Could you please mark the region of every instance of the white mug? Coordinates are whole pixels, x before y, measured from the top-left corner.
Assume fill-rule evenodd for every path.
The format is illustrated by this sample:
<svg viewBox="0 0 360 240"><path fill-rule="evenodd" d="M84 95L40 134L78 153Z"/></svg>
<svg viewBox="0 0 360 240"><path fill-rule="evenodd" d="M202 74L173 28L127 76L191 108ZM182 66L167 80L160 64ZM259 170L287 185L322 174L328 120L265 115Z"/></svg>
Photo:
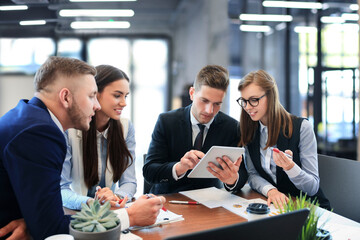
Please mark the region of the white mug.
<svg viewBox="0 0 360 240"><path fill-rule="evenodd" d="M56 234L58 235L53 235L46 238L45 240L74 240L74 237L72 235L66 234Z"/></svg>

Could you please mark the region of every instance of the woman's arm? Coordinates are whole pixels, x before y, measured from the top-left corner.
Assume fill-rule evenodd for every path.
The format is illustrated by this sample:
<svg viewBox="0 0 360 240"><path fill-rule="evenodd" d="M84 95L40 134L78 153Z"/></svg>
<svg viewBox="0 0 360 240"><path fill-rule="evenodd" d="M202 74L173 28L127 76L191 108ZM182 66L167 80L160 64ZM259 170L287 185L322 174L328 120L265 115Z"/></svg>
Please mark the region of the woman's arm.
<svg viewBox="0 0 360 240"><path fill-rule="evenodd" d="M87 202L90 198L86 196L83 196L74 192L70 187L70 186L72 182L71 172L72 166L72 156L71 152L72 152L71 146L67 143L67 151L61 174L61 179L60 183L61 189L61 195L64 208L65 207L71 209L80 210L81 208L81 203L87 203Z"/></svg>
<svg viewBox="0 0 360 240"><path fill-rule="evenodd" d="M300 131L300 141L299 146L300 154L301 168L295 164L295 166L289 170L285 171L289 177L292 183L300 190L307 193L310 197L316 194L319 188L318 160L317 157L317 144L314 132L312 126L308 120L303 120Z"/></svg>
<svg viewBox="0 0 360 240"><path fill-rule="evenodd" d="M116 194L123 197L127 196L130 201L134 195L135 195L137 186L135 168L135 148L136 144L135 137L135 131L133 126L131 122L129 121L128 131L126 139L126 144L133 158L133 163L125 170L120 179L115 190Z"/></svg>

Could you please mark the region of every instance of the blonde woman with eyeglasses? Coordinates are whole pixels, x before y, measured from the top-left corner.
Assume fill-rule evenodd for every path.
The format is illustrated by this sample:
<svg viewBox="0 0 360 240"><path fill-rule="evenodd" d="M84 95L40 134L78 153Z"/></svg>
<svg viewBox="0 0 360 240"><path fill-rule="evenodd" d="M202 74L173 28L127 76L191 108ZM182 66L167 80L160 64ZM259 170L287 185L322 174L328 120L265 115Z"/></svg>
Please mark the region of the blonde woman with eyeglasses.
<svg viewBox="0 0 360 240"><path fill-rule="evenodd" d="M317 144L313 128L310 122L306 119L295 116L286 111L279 101L278 87L273 77L263 70L259 70L248 73L240 82L238 88L242 96L237 100L242 109L240 119L240 128L241 136L239 145L246 146L245 158L245 162L249 177L248 181L251 187L268 198L268 206L272 203L277 207L282 207L288 200L288 195L294 196L298 196L301 192L313 199L316 198L319 202L321 207L330 209L330 204L323 193L319 186L320 181L318 171Z"/></svg>

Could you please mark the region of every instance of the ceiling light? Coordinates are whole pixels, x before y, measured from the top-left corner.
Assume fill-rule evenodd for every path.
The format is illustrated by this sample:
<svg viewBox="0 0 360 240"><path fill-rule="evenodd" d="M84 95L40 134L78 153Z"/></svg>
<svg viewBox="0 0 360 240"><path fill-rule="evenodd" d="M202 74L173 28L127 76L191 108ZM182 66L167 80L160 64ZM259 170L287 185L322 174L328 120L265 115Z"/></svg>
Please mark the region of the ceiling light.
<svg viewBox="0 0 360 240"><path fill-rule="evenodd" d="M344 13L341 15L341 19L342 18L346 21L358 21L359 19L359 15L355 13Z"/></svg>
<svg viewBox="0 0 360 240"><path fill-rule="evenodd" d="M136 1L138 0L68 0L71 2L125 2Z"/></svg>
<svg viewBox="0 0 360 240"><path fill-rule="evenodd" d="M266 7L274 7L291 8L310 9L320 9L322 8L322 4L317 2L304 2L286 1L263 1L263 6Z"/></svg>
<svg viewBox="0 0 360 240"><path fill-rule="evenodd" d="M239 28L241 31L250 32L269 32L271 31L271 27L270 27L266 25L250 25L242 24L242 26L241 24Z"/></svg>
<svg viewBox="0 0 360 240"><path fill-rule="evenodd" d="M130 23L127 21L75 21L70 24L71 28L76 29L119 29L119 28L123 29L130 28Z"/></svg>
<svg viewBox="0 0 360 240"><path fill-rule="evenodd" d="M293 17L290 15L281 15L263 14L240 14L239 19L243 21L264 21L283 22L289 22L293 20Z"/></svg>
<svg viewBox="0 0 360 240"><path fill-rule="evenodd" d="M353 11L358 11L359 9L359 5L357 4L350 4L349 8Z"/></svg>
<svg viewBox="0 0 360 240"><path fill-rule="evenodd" d="M340 23L344 23L345 21L342 17L338 17L326 16L322 16L324 17L320 17L322 18L320 19L322 23L327 23L331 24Z"/></svg>
<svg viewBox="0 0 360 240"><path fill-rule="evenodd" d="M32 25L45 25L46 23L46 21L44 20L29 20L27 21L20 21L19 24L23 26Z"/></svg>
<svg viewBox="0 0 360 240"><path fill-rule="evenodd" d="M317 28L316 27L306 26L296 26L294 29L295 32L298 33L315 33L317 32Z"/></svg>
<svg viewBox="0 0 360 240"><path fill-rule="evenodd" d="M134 11L130 9L117 10L103 9L63 9L59 11L59 15L62 17L130 17L134 16Z"/></svg>
<svg viewBox="0 0 360 240"><path fill-rule="evenodd" d="M11 5L7 6L0 6L0 11L6 11L21 10L26 10L29 8L25 5Z"/></svg>

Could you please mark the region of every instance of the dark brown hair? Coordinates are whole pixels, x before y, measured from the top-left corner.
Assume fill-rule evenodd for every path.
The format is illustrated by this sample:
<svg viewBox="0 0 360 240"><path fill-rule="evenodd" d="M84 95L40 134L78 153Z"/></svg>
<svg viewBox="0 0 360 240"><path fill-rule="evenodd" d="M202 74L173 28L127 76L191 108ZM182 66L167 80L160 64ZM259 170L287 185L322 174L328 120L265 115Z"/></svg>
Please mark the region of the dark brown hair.
<svg viewBox="0 0 360 240"><path fill-rule="evenodd" d="M279 134L281 128L284 136L288 138L292 137L293 128L291 114L287 112L281 104L279 100L278 88L275 81L273 77L269 75L265 70L259 70L248 73L240 82L238 86L239 92L248 86L253 83L262 88L265 92L267 99L267 112L266 112L268 121L267 125L268 131L268 139L265 148L275 145L277 141ZM242 108L240 119L240 130L241 136L239 144L240 146L244 146L251 142L254 136L257 129L258 123L252 120L245 110Z"/></svg>
<svg viewBox="0 0 360 240"><path fill-rule="evenodd" d="M229 75L228 71L224 67L216 65L206 65L208 66L203 67L197 75L196 79L194 83L194 87L196 91L199 91L203 85L222 90L226 92L227 88L229 84Z"/></svg>
<svg viewBox="0 0 360 240"><path fill-rule="evenodd" d="M109 159L112 168L113 182L117 182L125 170L133 163L133 159L127 147L124 137L122 124L118 121L110 118L107 139L107 154L106 158ZM84 177L85 184L89 188L99 183L98 168L98 162L97 141L96 116L94 116L90 124L90 129L87 131L83 131L83 155ZM95 77L98 88L98 92L101 93L107 85L115 81L121 80L125 80L129 82L128 76L121 70L108 65L101 65L96 67L97 73Z"/></svg>
<svg viewBox="0 0 360 240"><path fill-rule="evenodd" d="M37 71L34 78L34 83L35 91L38 92L42 90L46 90L46 87L51 84L60 76L70 77L80 75L89 74L95 76L96 72L95 68L87 63L77 59L64 57L50 56L40 67Z"/></svg>

